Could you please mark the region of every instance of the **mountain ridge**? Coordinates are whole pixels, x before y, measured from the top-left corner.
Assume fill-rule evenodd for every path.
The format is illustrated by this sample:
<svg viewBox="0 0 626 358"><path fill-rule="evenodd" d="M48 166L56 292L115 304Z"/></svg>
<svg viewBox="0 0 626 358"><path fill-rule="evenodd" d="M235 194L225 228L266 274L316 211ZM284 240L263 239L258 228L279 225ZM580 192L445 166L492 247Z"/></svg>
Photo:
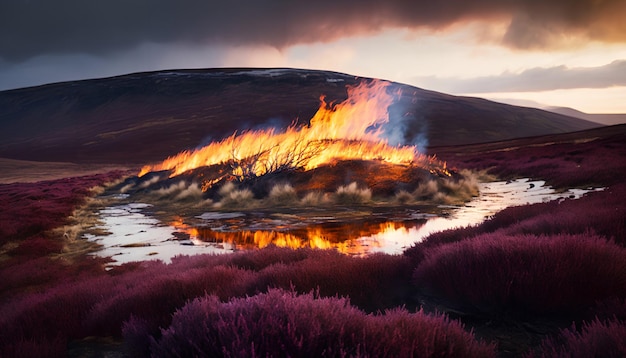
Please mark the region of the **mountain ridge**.
<svg viewBox="0 0 626 358"><path fill-rule="evenodd" d="M284 128L295 121L306 123L318 108L321 94L332 102L346 99L346 85L355 85L368 78L328 71L280 68L218 68L191 70L171 70L137 73L105 78L57 83L0 92L0 157L23 160L119 163L142 163L161 160L182 150L190 149L241 130L274 127ZM541 135L571 132L602 126L596 123L537 109L513 106L470 97L458 97L391 81L392 88L401 90L402 95L389 109L391 125L402 129L401 144L418 144L424 147L469 144Z"/></svg>

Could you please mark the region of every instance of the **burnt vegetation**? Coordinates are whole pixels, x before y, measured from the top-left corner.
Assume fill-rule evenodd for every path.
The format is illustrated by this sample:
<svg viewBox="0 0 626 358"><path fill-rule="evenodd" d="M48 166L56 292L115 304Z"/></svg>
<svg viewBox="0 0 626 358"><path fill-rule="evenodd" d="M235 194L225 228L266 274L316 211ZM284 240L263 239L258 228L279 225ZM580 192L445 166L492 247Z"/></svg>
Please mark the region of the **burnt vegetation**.
<svg viewBox="0 0 626 358"><path fill-rule="evenodd" d="M460 168L485 169L501 177L533 176L559 187L602 186L606 189L576 199L507 208L479 225L433 234L401 255L374 255L363 258L348 257L333 251L271 248L222 256L201 255L175 258L171 264L156 262L129 263L105 271L106 260L83 254L64 256L69 239L50 230L67 224L68 216L93 193L89 189L121 177L116 173L27 184L0 185L0 278L0 356L78 356L96 352L114 351L136 356L204 355L237 356L299 354L322 356L533 356L625 356L626 316L626 186L623 182L626 153L626 127L618 126L601 133L580 133L576 140L559 141L549 137L542 146L518 144L515 148L455 148L441 151L440 157ZM301 181L292 178L289 185L296 193L300 185L313 187L313 177L333 182L328 187L350 186L350 182L327 179L333 168L321 168ZM266 195L280 201L294 200L292 190L285 185L280 189L264 188ZM373 196L388 189L365 182L360 188L370 187ZM180 195L178 188L163 195ZM253 196L257 186L248 187Z"/></svg>

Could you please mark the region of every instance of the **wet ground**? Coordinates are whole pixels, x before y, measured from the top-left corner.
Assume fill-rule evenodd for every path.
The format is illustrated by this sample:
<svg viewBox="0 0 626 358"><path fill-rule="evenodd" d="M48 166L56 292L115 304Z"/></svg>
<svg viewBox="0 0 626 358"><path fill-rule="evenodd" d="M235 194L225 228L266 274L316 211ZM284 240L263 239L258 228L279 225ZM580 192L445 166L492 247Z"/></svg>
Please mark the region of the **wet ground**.
<svg viewBox="0 0 626 358"><path fill-rule="evenodd" d="M346 254L363 256L379 252L390 254L400 254L407 248L434 232L459 227L478 224L506 207L555 200L576 199L590 190L575 189L559 192L545 186L543 181L521 179L513 181L481 183L479 196L462 206L366 206L355 208L338 207L314 208L274 211L253 211L229 212L207 211L198 215L188 216L177 214L172 219L160 220L154 215L151 204L129 202L128 196L118 195L110 198L113 204L98 211L101 224L97 227L108 234L99 236L85 234L87 239L103 246L95 255L114 258L116 264L134 261L158 259L169 262L173 256L209 253L220 254L230 253L240 250L252 250L271 245L296 248L307 247L337 250Z"/></svg>

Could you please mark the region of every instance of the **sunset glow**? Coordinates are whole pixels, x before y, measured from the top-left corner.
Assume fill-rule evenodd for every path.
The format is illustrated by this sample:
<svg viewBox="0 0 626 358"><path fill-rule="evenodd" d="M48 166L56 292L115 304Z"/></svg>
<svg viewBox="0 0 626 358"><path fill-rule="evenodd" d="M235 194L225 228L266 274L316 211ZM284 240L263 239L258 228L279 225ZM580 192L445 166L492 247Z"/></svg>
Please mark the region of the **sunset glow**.
<svg viewBox="0 0 626 358"><path fill-rule="evenodd" d="M433 3L397 0L367 3L348 1L320 6L304 3L262 4L250 1L234 4L215 5L211 2L173 5L164 0L146 9L139 3L118 8L115 2L105 5L95 11L89 3L78 3L69 11L43 1L0 4L1 31L12 35L0 39L0 90L54 82L166 69L232 67L285 67L328 70L366 77L385 79L452 94L533 100L536 106L569 106L585 112L605 113L626 112L626 73L610 66L613 62L626 60L626 27L621 15L626 13L626 2L582 0L539 3L517 0L504 2L493 0L471 3L449 0ZM543 89L518 91L504 88L511 79L524 84L542 83ZM578 76L580 69L592 77L609 79L590 90L588 81ZM540 70L560 70L558 77L544 76L534 79L527 74ZM95 13L105 13L108 21L88 21ZM46 26L51 20L60 25L51 29ZM39 6L40 11L32 11L31 6ZM168 21L153 21L154 17Z"/></svg>

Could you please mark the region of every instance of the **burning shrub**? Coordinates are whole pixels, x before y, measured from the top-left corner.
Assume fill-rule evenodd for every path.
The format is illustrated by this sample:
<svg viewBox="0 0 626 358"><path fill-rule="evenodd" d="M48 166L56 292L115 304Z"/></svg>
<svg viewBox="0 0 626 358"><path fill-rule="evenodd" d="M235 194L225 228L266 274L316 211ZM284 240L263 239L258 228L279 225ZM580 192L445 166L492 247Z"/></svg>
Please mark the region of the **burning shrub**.
<svg viewBox="0 0 626 358"><path fill-rule="evenodd" d="M272 205L277 206L282 206L291 205L298 202L298 197L296 192L294 188L289 184L278 184L273 186L269 193L268 200Z"/></svg>
<svg viewBox="0 0 626 358"><path fill-rule="evenodd" d="M451 356L484 357L494 356L494 347L478 342L457 323L440 316L429 316L420 311L412 314L400 309L383 315L367 315L351 306L345 298L315 298L313 294L301 295L281 290L271 290L267 293L245 298L235 299L223 304L214 295L194 300L175 313L170 327L164 330L161 338L152 342L151 355L162 356L313 356L317 357L352 356L371 356L384 357L407 356Z"/></svg>
<svg viewBox="0 0 626 358"><path fill-rule="evenodd" d="M424 259L417 267L414 273L414 281L423 295L435 297L458 309L492 314L506 312L513 314L581 314L585 308L593 305L596 301L613 297L626 298L626 249L597 236L575 235L563 235L548 237L540 237L528 235L506 236L492 234L426 249Z"/></svg>
<svg viewBox="0 0 626 358"><path fill-rule="evenodd" d="M540 352L530 356L532 357L561 357L566 358L607 357L622 357L626 356L626 323L615 319L607 320L604 321L596 319L589 323L583 323L581 331L578 331L575 326L561 331L559 337L549 338L542 343Z"/></svg>
<svg viewBox="0 0 626 358"><path fill-rule="evenodd" d="M356 182L353 182L346 186L341 186L336 190L334 198L336 203L345 205L358 204L363 204L371 201L371 190L367 188L363 189L359 188Z"/></svg>

